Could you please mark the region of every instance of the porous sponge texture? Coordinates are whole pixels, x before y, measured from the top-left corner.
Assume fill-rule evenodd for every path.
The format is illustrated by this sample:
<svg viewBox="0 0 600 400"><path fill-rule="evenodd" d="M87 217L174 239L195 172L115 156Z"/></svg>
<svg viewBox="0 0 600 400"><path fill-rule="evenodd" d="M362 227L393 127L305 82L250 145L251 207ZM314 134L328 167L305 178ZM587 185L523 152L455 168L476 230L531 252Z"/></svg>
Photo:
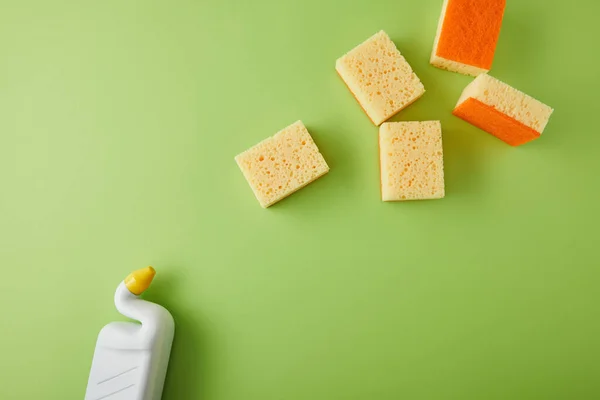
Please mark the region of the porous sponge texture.
<svg viewBox="0 0 600 400"><path fill-rule="evenodd" d="M486 74L482 74L466 87L461 96L453 113L463 119L514 146L520 145L537 138L542 134L553 112L552 108L501 81Z"/></svg>
<svg viewBox="0 0 600 400"><path fill-rule="evenodd" d="M361 106L375 125L379 125L416 100L424 94L425 90L423 85L408 63L385 32L380 31L336 61L336 70Z"/></svg>
<svg viewBox="0 0 600 400"><path fill-rule="evenodd" d="M490 106L542 134L554 109L501 81L487 74L483 74L474 79L464 90L458 102L459 105L465 100L470 97L474 98L489 106Z"/></svg>
<svg viewBox="0 0 600 400"><path fill-rule="evenodd" d="M381 192L383 201L392 201L437 199L445 197L442 137L441 125L439 121L425 121L423 122L392 122L381 124L379 136L381 180Z"/></svg>
<svg viewBox="0 0 600 400"><path fill-rule="evenodd" d="M274 135L235 157L237 163L253 191L261 206L265 208L270 206L329 172L329 168L326 162L309 133L301 121L298 121Z"/></svg>
<svg viewBox="0 0 600 400"><path fill-rule="evenodd" d="M430 64L440 68L459 73L476 76L491 69L497 43L499 36L506 4L506 0L445 0L443 4Z"/></svg>

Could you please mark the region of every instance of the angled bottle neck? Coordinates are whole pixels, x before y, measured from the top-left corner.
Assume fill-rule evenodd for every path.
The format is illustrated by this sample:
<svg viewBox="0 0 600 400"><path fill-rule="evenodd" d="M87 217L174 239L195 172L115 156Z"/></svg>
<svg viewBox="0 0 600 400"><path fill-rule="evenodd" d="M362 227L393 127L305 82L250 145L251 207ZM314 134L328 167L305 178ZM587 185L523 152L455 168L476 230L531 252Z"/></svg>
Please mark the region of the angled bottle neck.
<svg viewBox="0 0 600 400"><path fill-rule="evenodd" d="M159 322L160 306L148 301L142 299L138 296L130 292L126 285L122 282L117 288L114 299L117 310L123 315L127 317L140 322L141 326L140 333L145 339L150 340L155 336L158 328Z"/></svg>

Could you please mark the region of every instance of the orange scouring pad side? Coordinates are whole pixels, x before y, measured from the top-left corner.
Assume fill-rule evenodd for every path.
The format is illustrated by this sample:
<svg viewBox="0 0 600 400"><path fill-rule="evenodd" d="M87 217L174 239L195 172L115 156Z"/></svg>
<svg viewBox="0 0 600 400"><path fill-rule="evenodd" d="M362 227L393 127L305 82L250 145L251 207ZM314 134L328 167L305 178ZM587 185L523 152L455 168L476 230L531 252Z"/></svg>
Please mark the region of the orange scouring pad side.
<svg viewBox="0 0 600 400"><path fill-rule="evenodd" d="M482 129L513 146L517 146L538 138L541 134L516 120L473 98L469 98L457 107L453 112L453 114L481 129Z"/></svg>
<svg viewBox="0 0 600 400"><path fill-rule="evenodd" d="M478 127L513 146L518 146L540 137L553 111L550 107L498 80L486 74L481 74L474 81L465 88L454 110L453 114Z"/></svg>
<svg viewBox="0 0 600 400"><path fill-rule="evenodd" d="M437 67L451 71L474 76L487 72L491 69L497 42L499 37L505 6L507 0L445 0L443 6L430 63Z"/></svg>

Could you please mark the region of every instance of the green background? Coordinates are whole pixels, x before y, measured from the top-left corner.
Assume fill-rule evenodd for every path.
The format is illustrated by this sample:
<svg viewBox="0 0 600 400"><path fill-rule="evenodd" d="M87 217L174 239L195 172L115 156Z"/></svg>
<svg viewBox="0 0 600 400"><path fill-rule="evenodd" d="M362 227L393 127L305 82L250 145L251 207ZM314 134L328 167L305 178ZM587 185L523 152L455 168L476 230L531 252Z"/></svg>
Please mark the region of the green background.
<svg viewBox="0 0 600 400"><path fill-rule="evenodd" d="M515 149L449 114L469 77L438 70L428 64L442 0L297 1L12 1L0 0L0 302L2 309L0 352L0 399L83 399L97 333L104 324L120 318L111 301L115 287L132 270L152 264L159 272L146 297L166 306L175 317L177 330L163 399L249 400L420 399L600 399L600 351L598 231L599 160L597 42L599 4L594 1L509 0L492 74L557 109L541 139ZM426 86L425 96L393 120L440 119L443 127L447 198L435 201L382 204L379 195L377 132L335 73L334 60L382 28L388 32ZM332 169L328 175L268 210L261 210L232 157L298 119L303 120Z"/></svg>

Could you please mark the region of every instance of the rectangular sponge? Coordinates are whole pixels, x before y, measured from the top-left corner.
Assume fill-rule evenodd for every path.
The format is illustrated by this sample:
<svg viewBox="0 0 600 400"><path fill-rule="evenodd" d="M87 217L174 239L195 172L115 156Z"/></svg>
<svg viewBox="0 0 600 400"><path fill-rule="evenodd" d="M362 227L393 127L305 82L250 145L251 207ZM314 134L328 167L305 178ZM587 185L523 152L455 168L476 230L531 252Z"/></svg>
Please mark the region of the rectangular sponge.
<svg viewBox="0 0 600 400"><path fill-rule="evenodd" d="M453 114L478 127L513 146L521 145L537 138L541 135L554 109L498 80L486 74L481 74L464 89Z"/></svg>
<svg viewBox="0 0 600 400"><path fill-rule="evenodd" d="M237 163L262 207L266 208L305 186L327 173L329 168L309 133L300 120L274 135L235 157Z"/></svg>
<svg viewBox="0 0 600 400"><path fill-rule="evenodd" d="M443 198L445 194L444 183L443 156L441 125L439 121L427 121L423 122L393 122L381 124L379 136L381 184L382 201L395 201Z"/></svg>
<svg viewBox="0 0 600 400"><path fill-rule="evenodd" d="M336 70L363 109L375 125L379 125L416 100L424 94L425 90L423 85L410 66L389 37L384 31L380 31L336 61Z"/></svg>
<svg viewBox="0 0 600 400"><path fill-rule="evenodd" d="M445 0L442 9L430 62L434 66L451 71L474 76L487 72L491 69L493 59L499 35L506 3L506 0Z"/></svg>

